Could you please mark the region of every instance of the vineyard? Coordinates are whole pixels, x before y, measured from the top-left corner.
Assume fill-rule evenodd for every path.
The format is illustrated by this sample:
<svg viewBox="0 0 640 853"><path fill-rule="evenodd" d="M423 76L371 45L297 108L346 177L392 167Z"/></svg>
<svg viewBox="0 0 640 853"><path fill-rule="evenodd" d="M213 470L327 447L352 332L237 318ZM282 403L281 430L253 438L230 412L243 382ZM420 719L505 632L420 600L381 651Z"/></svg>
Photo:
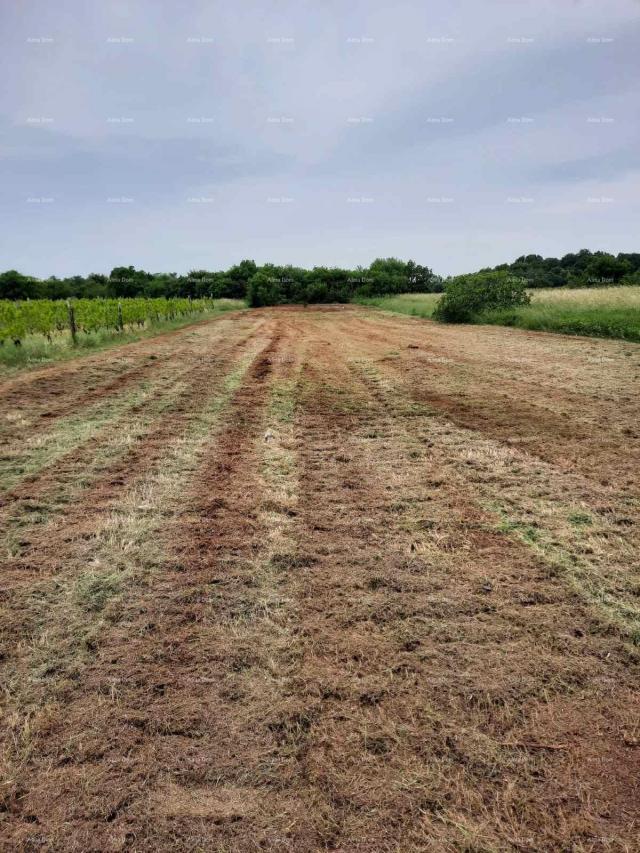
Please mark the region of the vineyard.
<svg viewBox="0 0 640 853"><path fill-rule="evenodd" d="M209 299L167 298L127 298L121 299L79 299L66 302L61 300L29 300L18 302L0 299L0 345L10 340L18 347L27 335L41 336L51 341L54 334L68 330L74 340L78 332L89 333L104 329L122 330L132 326L143 326L148 322L157 322L161 320L170 320L206 311L213 307L213 301Z"/></svg>

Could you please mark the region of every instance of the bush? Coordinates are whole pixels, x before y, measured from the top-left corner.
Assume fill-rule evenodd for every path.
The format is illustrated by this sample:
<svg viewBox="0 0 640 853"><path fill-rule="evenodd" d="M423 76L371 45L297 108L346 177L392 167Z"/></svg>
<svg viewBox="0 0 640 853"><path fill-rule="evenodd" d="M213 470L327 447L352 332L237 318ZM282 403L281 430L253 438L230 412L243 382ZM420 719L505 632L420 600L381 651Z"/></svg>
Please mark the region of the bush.
<svg viewBox="0 0 640 853"><path fill-rule="evenodd" d="M443 322L460 323L471 322L485 310L512 308L530 303L530 298L526 291L525 283L506 271L492 271L455 277L447 282L444 294L437 304L433 317Z"/></svg>

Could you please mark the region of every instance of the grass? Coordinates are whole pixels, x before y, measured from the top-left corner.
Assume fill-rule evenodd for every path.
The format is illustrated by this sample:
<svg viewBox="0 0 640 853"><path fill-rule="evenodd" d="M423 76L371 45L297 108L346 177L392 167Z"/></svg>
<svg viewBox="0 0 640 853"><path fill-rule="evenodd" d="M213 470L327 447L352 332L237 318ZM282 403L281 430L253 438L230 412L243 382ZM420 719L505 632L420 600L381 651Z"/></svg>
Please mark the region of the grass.
<svg viewBox="0 0 640 853"><path fill-rule="evenodd" d="M604 850L633 849L635 759L638 745L636 620L638 593L633 446L624 430L638 412L628 388L629 345L610 347L609 358L593 357L594 342L485 332L482 346L469 348L469 328L449 326L434 357L410 352L406 335L419 337L419 322L356 310L251 313L177 335L174 361L159 365L170 423L152 405L159 427L131 461L103 471L99 484L38 530L33 522L19 531L27 549L3 571L3 820L3 832L17 850L44 842L54 849L108 849L127 834L148 849L211 849L349 849L493 851L591 850L605 837ZM23 491L36 515L54 492L48 480ZM103 439L75 456L60 477L70 484L93 450L103 455ZM176 406L173 378L189 375L196 369L189 395ZM572 362L560 375L548 368L570 348ZM243 342L220 351L215 341L232 332ZM445 406L464 387L466 409ZM121 423L150 415L151 402Z"/></svg>
<svg viewBox="0 0 640 853"><path fill-rule="evenodd" d="M90 333L79 333L76 346L72 345L69 333L65 331L54 335L51 343L40 335L32 335L25 337L20 347L6 342L0 349L0 370L4 367L9 372L77 357L85 354L132 342L164 332L183 327L208 317L212 317L226 311L243 309L247 304L242 300L220 299L215 301L213 310L169 320L161 320L154 322L147 322L144 327L126 329L123 333L113 329L103 329Z"/></svg>
<svg viewBox="0 0 640 853"><path fill-rule="evenodd" d="M434 418L428 422L429 455L446 475L445 482L455 482L457 473L465 478L465 495L494 516L496 530L512 539L523 543L540 561L548 578L558 578L586 605L599 625L594 630L616 634L631 644L634 660L640 643L640 613L637 576L634 572L634 547L626 532L607 511L588 510L571 493L574 482L539 460L514 448L498 444L483 435ZM409 459L421 445L411 444L415 436L411 431L426 425L421 417L414 426L406 417L406 391L384 381L383 375L374 364L362 360L353 363L355 369L387 404L387 411L392 412L394 441L406 443ZM419 519L412 519L404 529L413 533L420 550L433 542L441 557L451 550L437 539L438 525L426 524L422 513ZM406 499L389 504L389 510L395 514L408 512ZM384 430L373 431L368 428L362 433L365 439L384 439ZM431 514L436 503L429 501ZM465 524L471 521L467 514Z"/></svg>
<svg viewBox="0 0 640 853"><path fill-rule="evenodd" d="M509 309L500 309L484 312L476 318L476 323L510 326L519 328L593 337L614 338L640 342L640 287L632 286L593 288L564 288L538 289L531 291L532 301L530 305ZM412 293L359 299L357 303L381 309L423 318L431 318L440 295L429 293Z"/></svg>
<svg viewBox="0 0 640 853"><path fill-rule="evenodd" d="M66 418L61 418L50 430L20 439L19 445L6 448L0 454L0 494L13 488L26 478L41 474L45 469L55 465L63 457L94 437L111 424L118 422L134 409L159 396L162 402L166 402L165 394L167 382L161 379L157 382L149 382L115 397L109 397ZM130 437L124 429L119 436L125 440L121 447L126 448L126 440ZM135 430L143 430L143 418L136 423ZM180 386L175 386L175 379L172 387L179 392Z"/></svg>
<svg viewBox="0 0 640 853"><path fill-rule="evenodd" d="M531 330L537 330L606 338L617 338L640 342L640 287L630 286L620 286L588 289L543 289L532 291L532 304L514 309L501 309L483 313L478 318L478 322L510 326Z"/></svg>
<svg viewBox="0 0 640 853"><path fill-rule="evenodd" d="M640 608L637 604L633 581L622 580L614 574L608 576L607 565L597 554L603 540L608 544L617 534L608 529L605 520L594 532L584 529L591 526L592 520L588 514L575 513L568 516L572 529L568 530L556 519L552 530L552 517L545 519L545 527L530 524L506 514L509 510L502 508L497 500L491 508L502 518L498 528L501 532L519 538L541 557L545 564L550 577L558 577L567 582L577 596L585 602L608 630L613 630L634 646L640 646ZM628 549L627 560L630 566L633 558L632 548ZM511 512L518 512L520 508L512 507Z"/></svg>
<svg viewBox="0 0 640 853"><path fill-rule="evenodd" d="M378 308L397 313L401 313L422 318L430 318L441 295L436 293L408 293L388 296L370 297L361 297L355 300L359 304Z"/></svg>
<svg viewBox="0 0 640 853"><path fill-rule="evenodd" d="M145 585L162 564L163 552L158 535L171 512L176 512L175 503L197 468L236 391L240 387L254 355L245 358L223 380L221 390L206 401L204 408L193 414L185 429L177 433L167 448L163 458L131 486L93 532L85 558L87 568L78 572L58 573L53 581L47 577L33 592L31 606L33 619L38 626L38 639L30 646L25 643L25 650L30 658L31 676L21 684L16 681L10 688L18 697L25 686L54 672L62 685L66 683L66 677L77 678L89 654L95 651L106 625L114 618L123 598L138 584ZM55 698L56 685L47 685L47 697ZM29 706L35 709L33 696Z"/></svg>
<svg viewBox="0 0 640 853"><path fill-rule="evenodd" d="M75 587L75 593L76 603L84 610L88 612L98 612L102 611L111 598L119 594L122 584L122 575L118 572L107 574L101 574L91 571L79 575Z"/></svg>

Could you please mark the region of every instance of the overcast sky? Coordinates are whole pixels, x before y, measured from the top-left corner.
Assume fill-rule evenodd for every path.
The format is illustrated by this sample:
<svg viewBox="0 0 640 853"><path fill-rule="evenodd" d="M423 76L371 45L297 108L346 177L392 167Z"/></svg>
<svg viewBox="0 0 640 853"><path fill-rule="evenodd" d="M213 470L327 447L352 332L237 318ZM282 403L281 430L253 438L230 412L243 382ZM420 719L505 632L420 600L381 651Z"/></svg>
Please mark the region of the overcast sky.
<svg viewBox="0 0 640 853"><path fill-rule="evenodd" d="M640 165L639 161L640 3L635 0L439 0L384 2L376 0L208 0L134 0L130 2L0 0L2 87L0 107L0 269L14 268L38 276L108 272L114 265L131 264L153 271L186 271L193 268L221 269L248 256L260 262L356 266L383 255L414 259L445 275L514 259L523 252L557 256L583 247L616 251L640 251Z"/></svg>

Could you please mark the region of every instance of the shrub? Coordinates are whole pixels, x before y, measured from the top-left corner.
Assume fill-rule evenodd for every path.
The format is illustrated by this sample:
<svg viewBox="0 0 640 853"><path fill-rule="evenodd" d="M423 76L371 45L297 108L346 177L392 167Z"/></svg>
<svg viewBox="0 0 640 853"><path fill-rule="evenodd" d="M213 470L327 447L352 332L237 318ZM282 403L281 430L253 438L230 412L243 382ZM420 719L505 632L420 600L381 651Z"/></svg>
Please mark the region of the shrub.
<svg viewBox="0 0 640 853"><path fill-rule="evenodd" d="M470 322L485 310L510 308L530 303L530 299L525 287L525 283L506 271L490 271L454 277L447 282L444 294L437 305L433 316L440 321L461 323Z"/></svg>

